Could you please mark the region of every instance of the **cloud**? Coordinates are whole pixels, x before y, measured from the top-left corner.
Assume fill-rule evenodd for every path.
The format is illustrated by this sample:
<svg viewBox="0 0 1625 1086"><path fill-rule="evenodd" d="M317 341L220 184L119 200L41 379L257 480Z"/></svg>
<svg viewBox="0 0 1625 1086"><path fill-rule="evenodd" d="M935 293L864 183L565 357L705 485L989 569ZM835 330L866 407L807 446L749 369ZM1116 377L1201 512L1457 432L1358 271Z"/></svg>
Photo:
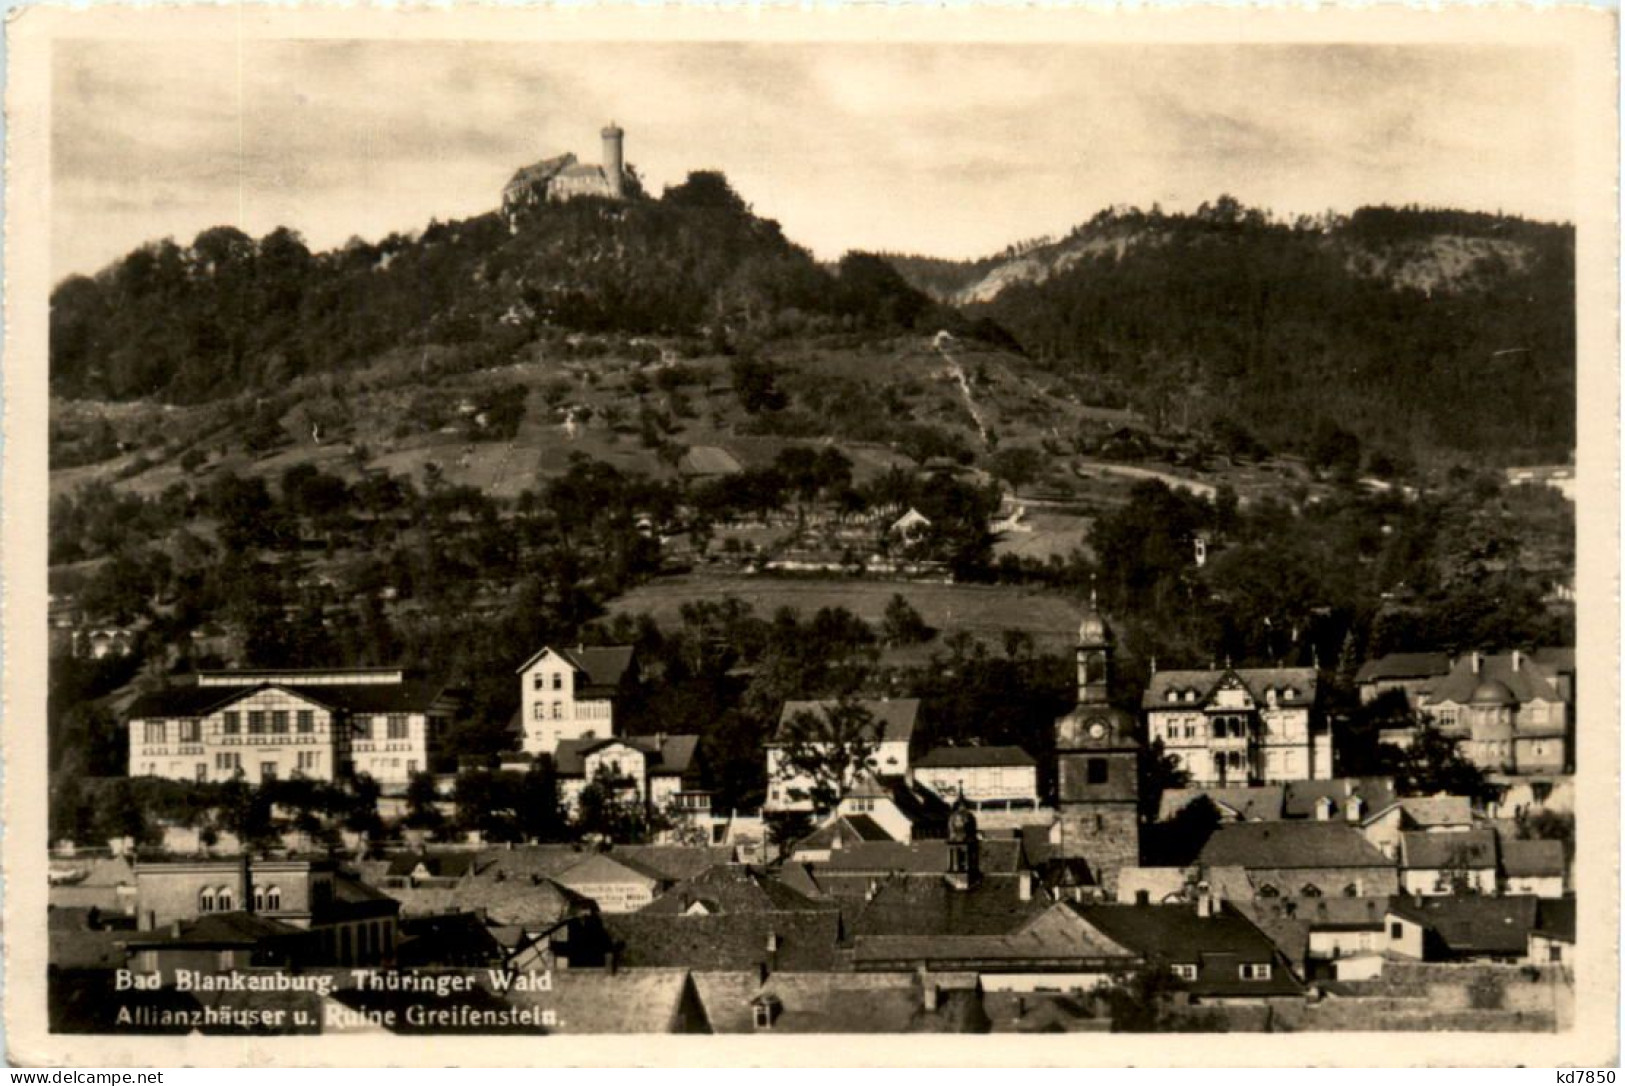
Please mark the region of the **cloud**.
<svg viewBox="0 0 1625 1086"><path fill-rule="evenodd" d="M1560 53L1517 47L1066 46L416 42L219 40L157 43L79 41L58 46L53 93L53 252L59 272L92 270L146 240L231 222L256 235L289 224L319 247L489 210L516 167L562 150L596 156L599 125L613 118L628 130L627 155L656 189L699 168L723 169L755 207L826 258L853 246L977 256L1020 238L1060 231L1114 202L1189 208L1224 191L1288 214L1383 201L1446 204L1569 218L1573 90Z"/></svg>

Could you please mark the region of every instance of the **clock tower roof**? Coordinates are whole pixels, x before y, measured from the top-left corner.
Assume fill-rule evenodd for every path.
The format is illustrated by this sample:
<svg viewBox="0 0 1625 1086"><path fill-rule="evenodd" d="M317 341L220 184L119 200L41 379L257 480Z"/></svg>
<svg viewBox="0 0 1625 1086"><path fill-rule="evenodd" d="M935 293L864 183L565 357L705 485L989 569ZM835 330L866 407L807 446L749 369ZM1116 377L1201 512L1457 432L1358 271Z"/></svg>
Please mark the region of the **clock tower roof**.
<svg viewBox="0 0 1625 1086"><path fill-rule="evenodd" d="M1108 704L1080 704L1057 720L1055 728L1057 750L1082 750L1127 751L1137 750L1140 746L1136 718L1131 714Z"/></svg>

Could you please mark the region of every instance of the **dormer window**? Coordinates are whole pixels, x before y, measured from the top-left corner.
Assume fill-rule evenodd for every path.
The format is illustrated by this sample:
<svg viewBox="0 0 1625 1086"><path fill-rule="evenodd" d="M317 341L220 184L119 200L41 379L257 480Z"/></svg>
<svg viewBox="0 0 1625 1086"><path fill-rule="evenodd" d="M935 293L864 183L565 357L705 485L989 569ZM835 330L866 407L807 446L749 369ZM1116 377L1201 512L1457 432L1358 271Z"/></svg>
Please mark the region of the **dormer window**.
<svg viewBox="0 0 1625 1086"><path fill-rule="evenodd" d="M1298 691L1294 688L1289 686L1284 690L1284 695L1287 700L1297 700L1299 696Z"/></svg>
<svg viewBox="0 0 1625 1086"><path fill-rule="evenodd" d="M771 1029L782 1007L776 996L767 995L759 997L752 1001L753 1022L756 1030L767 1030Z"/></svg>
<svg viewBox="0 0 1625 1086"><path fill-rule="evenodd" d="M1179 691L1170 689L1167 694L1167 701L1174 703L1180 701L1180 695Z"/></svg>

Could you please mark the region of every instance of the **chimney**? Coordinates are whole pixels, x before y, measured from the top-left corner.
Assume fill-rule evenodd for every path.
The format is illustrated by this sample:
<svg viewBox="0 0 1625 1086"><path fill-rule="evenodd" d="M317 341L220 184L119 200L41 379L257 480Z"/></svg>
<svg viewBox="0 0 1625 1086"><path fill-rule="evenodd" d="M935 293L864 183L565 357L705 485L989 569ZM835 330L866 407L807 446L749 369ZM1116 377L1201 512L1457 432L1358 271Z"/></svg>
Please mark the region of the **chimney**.
<svg viewBox="0 0 1625 1086"><path fill-rule="evenodd" d="M1521 651L1514 649L1511 654L1512 664L1512 669L1514 673L1519 672L1521 663Z"/></svg>
<svg viewBox="0 0 1625 1086"><path fill-rule="evenodd" d="M183 920L177 919L171 922L170 933L172 937L177 939L181 937L183 933Z"/></svg>
<svg viewBox="0 0 1625 1086"><path fill-rule="evenodd" d="M1024 902L1031 900L1032 892L1032 871L1024 868L1018 875L1018 884L1019 900Z"/></svg>
<svg viewBox="0 0 1625 1086"><path fill-rule="evenodd" d="M925 968L921 967L919 977L922 993L922 1009L928 1013L938 1011L940 993L938 987L932 980Z"/></svg>
<svg viewBox="0 0 1625 1086"><path fill-rule="evenodd" d="M1479 674L1481 671L1481 654L1476 650L1471 653L1471 665L1473 674Z"/></svg>
<svg viewBox="0 0 1625 1086"><path fill-rule="evenodd" d="M1205 892L1198 897L1197 904L1197 916L1206 920L1213 917L1218 913L1215 897L1211 892Z"/></svg>

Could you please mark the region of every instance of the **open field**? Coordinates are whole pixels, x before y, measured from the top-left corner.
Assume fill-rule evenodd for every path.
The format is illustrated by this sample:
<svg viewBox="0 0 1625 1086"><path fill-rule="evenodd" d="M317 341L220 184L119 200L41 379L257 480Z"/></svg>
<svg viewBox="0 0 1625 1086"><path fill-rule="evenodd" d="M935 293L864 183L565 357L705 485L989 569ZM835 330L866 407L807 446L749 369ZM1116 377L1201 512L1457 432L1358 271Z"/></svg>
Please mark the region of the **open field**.
<svg viewBox="0 0 1625 1086"><path fill-rule="evenodd" d="M925 645L886 654L891 662L920 659L941 648L942 637L957 631L967 632L994 652L1002 652L1005 631L1016 630L1029 634L1039 651L1066 651L1073 645L1082 613L1081 604L1064 596L1017 586L952 584L853 579L799 579L705 573L664 578L642 586L610 603L610 613L648 613L664 627L677 626L681 605L698 600L720 600L729 595L749 603L759 617L768 618L777 608L789 606L808 616L825 606L843 606L871 624L879 625L891 596L901 593L937 633L937 638Z"/></svg>

